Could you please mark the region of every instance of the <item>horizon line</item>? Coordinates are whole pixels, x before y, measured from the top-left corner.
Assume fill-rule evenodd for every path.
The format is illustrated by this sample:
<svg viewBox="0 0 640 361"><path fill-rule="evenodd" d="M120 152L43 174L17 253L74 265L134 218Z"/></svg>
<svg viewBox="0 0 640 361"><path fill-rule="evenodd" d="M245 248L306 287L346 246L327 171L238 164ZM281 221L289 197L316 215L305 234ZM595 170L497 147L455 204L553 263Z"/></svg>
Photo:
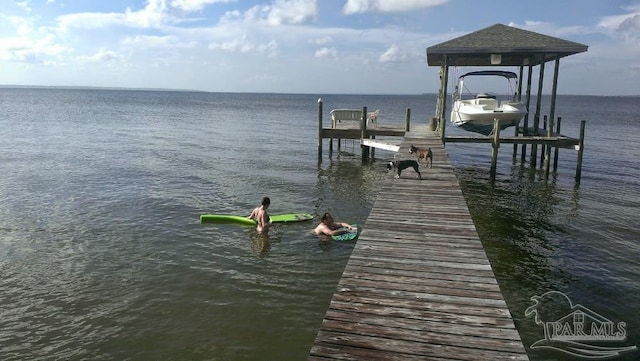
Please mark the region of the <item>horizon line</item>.
<svg viewBox="0 0 640 361"><path fill-rule="evenodd" d="M54 89L77 90L112 90L135 91L177 92L210 93L250 94L287 94L310 95L361 95L382 96L386 95L393 96L432 95L438 95L438 92L408 93L335 93L287 92L245 91L213 91L193 89L167 88L122 87L98 86L68 85L28 85L6 84L0 84L0 88L5 89L17 88L24 89ZM562 96L587 96L610 97L640 97L640 94L614 95L590 94L556 94ZM550 96L550 93L543 93L543 96Z"/></svg>

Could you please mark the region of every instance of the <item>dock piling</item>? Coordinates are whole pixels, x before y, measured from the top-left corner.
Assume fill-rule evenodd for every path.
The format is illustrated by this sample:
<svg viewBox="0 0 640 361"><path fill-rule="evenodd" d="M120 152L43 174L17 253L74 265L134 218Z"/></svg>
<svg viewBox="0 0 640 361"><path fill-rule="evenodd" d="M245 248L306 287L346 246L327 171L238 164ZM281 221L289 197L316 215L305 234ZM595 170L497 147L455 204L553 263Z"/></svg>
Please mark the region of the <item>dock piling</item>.
<svg viewBox="0 0 640 361"><path fill-rule="evenodd" d="M318 158L318 162L321 163L322 157L323 138L322 134L323 124L323 103L321 98L319 98L318 101L318 138L317 142Z"/></svg>
<svg viewBox="0 0 640 361"><path fill-rule="evenodd" d="M366 137L367 123L367 106L363 107L360 122L360 140L361 148L362 156L361 154L362 160L363 163L369 159L369 147L364 145L363 144L363 139L368 138Z"/></svg>
<svg viewBox="0 0 640 361"><path fill-rule="evenodd" d="M579 144L578 143L579 148L578 151L577 162L575 180L577 184L579 184L581 179L581 172L584 146L585 124L586 124L585 120L582 120L580 126L580 131Z"/></svg>
<svg viewBox="0 0 640 361"><path fill-rule="evenodd" d="M408 132L410 131L410 127L411 109L409 108L406 109L405 124L405 131Z"/></svg>
<svg viewBox="0 0 640 361"><path fill-rule="evenodd" d="M555 147L554 150L553 172L557 171L557 166L559 154L559 147ZM558 117L557 121L556 130L556 135L560 135L561 133L561 117Z"/></svg>
<svg viewBox="0 0 640 361"><path fill-rule="evenodd" d="M540 165L539 163L540 168L543 168L544 162L545 146L546 148L545 144L541 144L540 153ZM548 119L547 115L544 115L543 118L543 128L542 128L544 132L543 134L546 135L547 133L547 129Z"/></svg>
<svg viewBox="0 0 640 361"><path fill-rule="evenodd" d="M493 135L492 145L491 164L490 173L491 179L495 179L497 166L497 161L498 151L500 144L500 132L499 119L495 118L494 120Z"/></svg>
<svg viewBox="0 0 640 361"><path fill-rule="evenodd" d="M545 145L544 150L544 176L546 182L548 179L551 159L551 145ZM547 131L546 135L547 137L551 137L553 133L554 123L553 117L548 119L547 127Z"/></svg>

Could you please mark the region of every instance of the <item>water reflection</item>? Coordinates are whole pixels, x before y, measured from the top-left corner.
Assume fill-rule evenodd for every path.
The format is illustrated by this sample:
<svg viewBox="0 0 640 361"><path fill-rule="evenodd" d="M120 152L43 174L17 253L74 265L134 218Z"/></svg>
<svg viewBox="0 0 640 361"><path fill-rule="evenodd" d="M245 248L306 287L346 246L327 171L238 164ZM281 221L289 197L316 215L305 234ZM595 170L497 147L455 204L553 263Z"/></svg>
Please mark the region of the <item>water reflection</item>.
<svg viewBox="0 0 640 361"><path fill-rule="evenodd" d="M316 169L317 173L316 188L317 197L314 203L315 215L318 216L329 211L335 218L345 222L363 224L374 202L385 173L380 171L382 167L375 162L363 164L359 156L350 156L343 153L335 159L330 157L326 162L318 164Z"/></svg>
<svg viewBox="0 0 640 361"><path fill-rule="evenodd" d="M525 345L529 345L539 337L538 330L532 322L525 318L524 311L530 304L530 297L548 289L565 290L577 281L576 275L571 273L565 263L571 261L566 259L566 243L572 241L569 224L579 213L580 192L576 187L569 191L565 190L554 180L546 183L542 176L542 171L522 165L513 165L507 174L503 174L492 181L488 170L471 167L458 167L456 171L466 200L477 230L514 319Z"/></svg>
<svg viewBox="0 0 640 361"><path fill-rule="evenodd" d="M276 244L281 242L282 238L282 231L279 225L276 225L271 227L268 233L257 232L256 228L250 227L248 233L248 237L251 241L251 248L254 254L259 257L262 258L268 257L270 253L272 244Z"/></svg>

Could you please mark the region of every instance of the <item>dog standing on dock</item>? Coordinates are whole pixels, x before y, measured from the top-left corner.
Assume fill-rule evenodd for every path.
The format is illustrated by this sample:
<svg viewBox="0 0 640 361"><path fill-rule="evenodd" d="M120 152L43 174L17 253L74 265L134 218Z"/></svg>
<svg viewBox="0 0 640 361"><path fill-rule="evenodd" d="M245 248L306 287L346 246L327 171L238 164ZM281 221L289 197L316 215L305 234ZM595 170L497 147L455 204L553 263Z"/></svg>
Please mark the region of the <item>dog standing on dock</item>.
<svg viewBox="0 0 640 361"><path fill-rule="evenodd" d="M430 147L427 149L415 147L416 146L412 145L410 147L410 154L416 154L416 156L418 160L418 163L421 159L425 159L427 161L429 168L432 168L433 156L433 155L432 151Z"/></svg>
<svg viewBox="0 0 640 361"><path fill-rule="evenodd" d="M393 169L397 169L397 174L394 178L400 178L402 170L406 169L407 168L412 167L418 175L420 180L421 178L421 174L419 171L419 165L417 161L411 160L403 160L399 161L391 161L386 165L389 170Z"/></svg>

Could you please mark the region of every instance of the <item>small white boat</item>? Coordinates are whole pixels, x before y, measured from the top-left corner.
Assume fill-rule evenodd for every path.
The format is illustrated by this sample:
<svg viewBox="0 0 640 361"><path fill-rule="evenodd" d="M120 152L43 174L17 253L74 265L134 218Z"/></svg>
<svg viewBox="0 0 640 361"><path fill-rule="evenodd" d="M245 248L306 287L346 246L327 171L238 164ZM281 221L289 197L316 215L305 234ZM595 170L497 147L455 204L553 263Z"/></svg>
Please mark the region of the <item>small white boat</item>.
<svg viewBox="0 0 640 361"><path fill-rule="evenodd" d="M451 114L451 122L455 125L460 127L466 130L487 135L492 133L495 119L499 120L500 128L504 129L512 126L516 126L527 112L526 106L517 99L517 93L514 89L513 79L517 88L517 76L514 72L500 71L474 71L463 75L458 78L458 82L453 95L453 102ZM464 79L469 76L493 76L502 77L506 79L508 87L508 94L514 94L509 99L499 100L494 94L488 93L479 93L475 95L468 90L464 83Z"/></svg>

